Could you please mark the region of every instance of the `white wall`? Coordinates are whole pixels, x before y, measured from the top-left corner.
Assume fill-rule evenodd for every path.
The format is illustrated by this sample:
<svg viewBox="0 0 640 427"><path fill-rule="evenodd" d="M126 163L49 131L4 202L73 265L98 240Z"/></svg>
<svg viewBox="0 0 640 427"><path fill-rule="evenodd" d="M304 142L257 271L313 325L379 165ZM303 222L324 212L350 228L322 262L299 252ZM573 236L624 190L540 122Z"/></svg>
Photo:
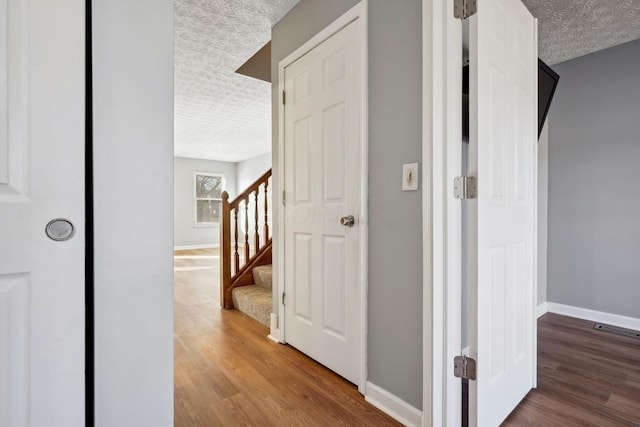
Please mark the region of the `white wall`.
<svg viewBox="0 0 640 427"><path fill-rule="evenodd" d="M239 192L242 191L272 167L272 157L271 152L263 155L259 156L237 163L237 187Z"/></svg>
<svg viewBox="0 0 640 427"><path fill-rule="evenodd" d="M173 0L93 0L93 4L94 182L95 226L95 421L96 427L131 426L172 427L173 423L173 187Z"/></svg>
<svg viewBox="0 0 640 427"><path fill-rule="evenodd" d="M195 226L194 181L194 172L204 172L224 175L226 180L226 189L232 200L237 193L237 164L217 161L174 157L174 246L177 248L219 245L219 225L203 226Z"/></svg>

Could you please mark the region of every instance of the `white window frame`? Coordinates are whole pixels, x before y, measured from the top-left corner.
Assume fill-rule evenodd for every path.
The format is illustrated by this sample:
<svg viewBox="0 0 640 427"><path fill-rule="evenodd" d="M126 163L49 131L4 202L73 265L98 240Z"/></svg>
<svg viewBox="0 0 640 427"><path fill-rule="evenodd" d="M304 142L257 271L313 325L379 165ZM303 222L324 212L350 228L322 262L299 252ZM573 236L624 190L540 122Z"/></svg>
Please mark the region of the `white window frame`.
<svg viewBox="0 0 640 427"><path fill-rule="evenodd" d="M206 176L217 177L221 178L222 187L221 192L226 191L226 176L220 173L202 172L195 171L193 175L193 197L194 219L194 227L216 227L220 225L220 221L216 222L198 222L198 201L205 200L222 201L222 198L201 198L197 197L197 187L196 185L198 176Z"/></svg>

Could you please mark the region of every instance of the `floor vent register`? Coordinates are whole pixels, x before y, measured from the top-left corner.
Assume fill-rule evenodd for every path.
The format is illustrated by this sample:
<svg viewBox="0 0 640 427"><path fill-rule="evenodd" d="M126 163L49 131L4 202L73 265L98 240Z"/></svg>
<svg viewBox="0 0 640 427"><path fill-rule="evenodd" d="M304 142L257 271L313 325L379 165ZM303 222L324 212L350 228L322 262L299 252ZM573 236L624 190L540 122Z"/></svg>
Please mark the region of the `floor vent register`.
<svg viewBox="0 0 640 427"><path fill-rule="evenodd" d="M594 329L629 337L636 338L640 339L640 331L625 329L620 328L612 326L600 324L595 324Z"/></svg>

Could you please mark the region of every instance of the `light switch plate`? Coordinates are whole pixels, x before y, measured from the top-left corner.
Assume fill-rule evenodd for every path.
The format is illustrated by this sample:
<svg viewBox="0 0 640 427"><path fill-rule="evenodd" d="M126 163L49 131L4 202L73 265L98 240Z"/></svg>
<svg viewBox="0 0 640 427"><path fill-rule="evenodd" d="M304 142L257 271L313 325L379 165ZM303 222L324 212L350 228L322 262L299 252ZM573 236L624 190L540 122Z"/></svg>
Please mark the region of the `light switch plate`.
<svg viewBox="0 0 640 427"><path fill-rule="evenodd" d="M418 170L419 170L418 163L413 163L409 164L403 164L403 174L402 191L414 191L418 190L419 173Z"/></svg>

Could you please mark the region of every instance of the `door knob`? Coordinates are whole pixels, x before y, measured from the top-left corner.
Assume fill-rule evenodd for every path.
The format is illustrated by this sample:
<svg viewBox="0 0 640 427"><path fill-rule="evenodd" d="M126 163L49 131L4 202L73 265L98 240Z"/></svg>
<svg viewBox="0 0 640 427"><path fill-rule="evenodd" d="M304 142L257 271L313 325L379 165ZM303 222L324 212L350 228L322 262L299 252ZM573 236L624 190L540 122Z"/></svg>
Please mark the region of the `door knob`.
<svg viewBox="0 0 640 427"><path fill-rule="evenodd" d="M354 225L355 221L355 219L353 215L349 215L341 218L340 223L344 226L351 227Z"/></svg>

